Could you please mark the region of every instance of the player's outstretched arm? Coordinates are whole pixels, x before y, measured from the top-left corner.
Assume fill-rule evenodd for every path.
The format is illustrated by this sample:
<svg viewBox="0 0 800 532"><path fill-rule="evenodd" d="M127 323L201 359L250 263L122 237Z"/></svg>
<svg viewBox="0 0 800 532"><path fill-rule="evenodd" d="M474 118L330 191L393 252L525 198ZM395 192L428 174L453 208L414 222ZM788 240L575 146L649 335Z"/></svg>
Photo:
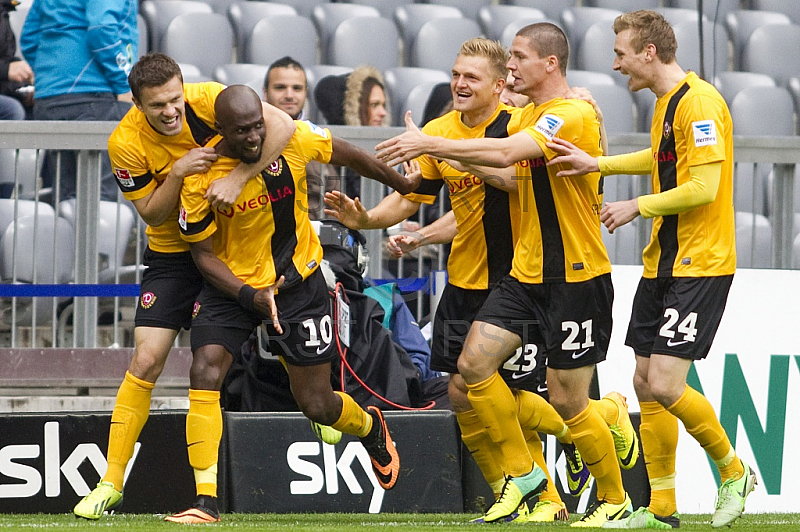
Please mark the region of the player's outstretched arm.
<svg viewBox="0 0 800 532"><path fill-rule="evenodd" d="M404 233L391 236L388 240L387 245L387 249L390 255L394 258L401 258L404 254L426 245L445 244L450 242L454 239L458 232L455 216L452 209L432 223L421 228L417 231Z"/></svg>
<svg viewBox="0 0 800 532"><path fill-rule="evenodd" d="M389 227L398 223L417 212L420 204L406 199L397 192L393 192L385 197L377 206L367 211L358 198L352 199L339 191L334 190L326 193L324 200L326 205L325 213L335 218L351 229L380 229Z"/></svg>
<svg viewBox="0 0 800 532"><path fill-rule="evenodd" d="M241 163L225 178L216 180L210 184L205 197L214 208L227 208L234 204L246 182L257 175L270 164L277 159L292 137L296 129L294 122L286 113L267 103L262 102L264 122L267 134L263 144L261 158L257 163L249 164Z"/></svg>
<svg viewBox="0 0 800 532"><path fill-rule="evenodd" d="M214 148L199 147L191 150L175 162L165 180L145 197L133 201L134 206L146 224L152 227L156 227L166 222L173 213L178 202L182 185L184 178L190 175L206 173L217 158Z"/></svg>
<svg viewBox="0 0 800 532"><path fill-rule="evenodd" d="M400 174L391 167L384 164L374 156L342 139L332 136L332 152L330 163L334 165L347 166L362 176L375 180L389 186L402 194L410 193L417 188L421 179L421 173L411 173L404 176Z"/></svg>

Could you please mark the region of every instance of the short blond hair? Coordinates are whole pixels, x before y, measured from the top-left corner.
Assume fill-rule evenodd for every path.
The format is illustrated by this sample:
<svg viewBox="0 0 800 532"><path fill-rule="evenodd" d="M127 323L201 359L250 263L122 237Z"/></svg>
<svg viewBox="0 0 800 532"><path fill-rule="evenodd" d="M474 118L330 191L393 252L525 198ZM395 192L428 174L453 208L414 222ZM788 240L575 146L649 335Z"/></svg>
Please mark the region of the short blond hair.
<svg viewBox="0 0 800 532"><path fill-rule="evenodd" d="M622 14L615 19L613 29L616 35L625 30L631 30L631 44L636 54L640 53L649 44L653 44L656 49L656 54L662 63L668 64L674 61L677 48L677 41L672 27L668 21L659 13L647 10L640 10Z"/></svg>
<svg viewBox="0 0 800 532"><path fill-rule="evenodd" d="M493 76L497 78L506 78L508 70L506 66L509 58L509 54L506 48L500 42L484 38L474 38L464 42L461 47L458 55L468 57L483 57L488 60Z"/></svg>

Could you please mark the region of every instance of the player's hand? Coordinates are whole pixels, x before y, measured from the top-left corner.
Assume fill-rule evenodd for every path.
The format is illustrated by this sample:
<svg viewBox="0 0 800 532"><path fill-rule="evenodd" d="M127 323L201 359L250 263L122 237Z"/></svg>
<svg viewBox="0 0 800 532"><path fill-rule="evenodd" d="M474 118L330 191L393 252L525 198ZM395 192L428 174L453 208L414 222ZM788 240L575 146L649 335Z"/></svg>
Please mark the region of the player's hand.
<svg viewBox="0 0 800 532"><path fill-rule="evenodd" d="M405 254L415 250L422 245L424 245L424 238L418 233L415 232L411 233L406 233L390 236L387 242L387 250L390 256L396 259L401 258Z"/></svg>
<svg viewBox="0 0 800 532"><path fill-rule="evenodd" d="M606 203L600 213L600 220L607 228L610 234L613 234L614 230L619 227L628 223L634 219L640 214L638 206L638 199L634 198L630 200Z"/></svg>
<svg viewBox="0 0 800 532"><path fill-rule="evenodd" d="M170 174L174 175L182 179L190 175L206 173L210 168L213 162L217 161L217 156L213 148L203 147L199 147L191 150L175 162L172 167Z"/></svg>
<svg viewBox="0 0 800 532"><path fill-rule="evenodd" d="M204 197L211 205L214 209L228 209L235 203L248 179L229 175L225 177L214 181L209 186L204 195Z"/></svg>
<svg viewBox="0 0 800 532"><path fill-rule="evenodd" d="M412 159L411 161L403 162L403 167L406 179L410 185L409 190L412 191L416 190L422 179L422 174L420 166L416 159Z"/></svg>
<svg viewBox="0 0 800 532"><path fill-rule="evenodd" d="M559 154L547 162L547 166L559 165L565 165L565 169L559 170L556 176L563 177L576 176L599 171L597 158L589 155L585 152L568 141L554 136L551 142L546 143L547 147Z"/></svg>
<svg viewBox="0 0 800 532"><path fill-rule="evenodd" d="M259 312L268 316L271 321L273 326L279 334L283 333L278 317L278 311L275 299L275 291L285 283L285 277L281 276L274 284L264 289L260 290L255 294L254 301L254 309Z"/></svg>
<svg viewBox="0 0 800 532"><path fill-rule="evenodd" d="M428 146L429 136L422 133L419 128L415 125L411 117L411 111L407 111L405 115L405 124L407 128L406 132L385 141L377 145L375 149L377 158L389 166L393 167L403 162L409 161L425 153Z"/></svg>
<svg viewBox="0 0 800 532"><path fill-rule="evenodd" d="M325 207L323 212L327 215L332 216L351 229L359 230L364 228L368 225L369 217L367 210L361 203L358 197L352 199L338 190L326 192L324 199Z"/></svg>

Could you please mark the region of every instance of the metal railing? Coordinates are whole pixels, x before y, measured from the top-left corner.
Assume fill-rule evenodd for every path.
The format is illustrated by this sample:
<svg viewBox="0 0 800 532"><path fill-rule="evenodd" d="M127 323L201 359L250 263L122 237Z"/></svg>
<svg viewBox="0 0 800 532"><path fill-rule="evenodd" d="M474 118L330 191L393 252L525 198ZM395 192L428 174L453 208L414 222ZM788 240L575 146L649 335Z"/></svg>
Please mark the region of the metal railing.
<svg viewBox="0 0 800 532"><path fill-rule="evenodd" d="M0 347L72 347L132 346L133 309L135 305L142 252L145 245L142 220L135 213L130 226L123 223L133 211L124 200L111 205L100 201L100 161L114 122L44 122L0 122L0 180L1 190L11 190L12 199L0 200L9 224L0 229L0 264L3 274L0 297L3 312L0 327ZM737 165L760 165L751 189L763 191L766 201L758 205L753 193L749 217L737 218L737 231L754 243L740 246L740 265L759 265L785 269L792 268L792 245L799 227L800 203L795 169L800 161L800 137L738 137L734 140ZM77 194L73 203L53 202L46 198L58 197L58 179L49 193L42 188L38 173L43 150L79 150ZM619 231L606 236L613 263L641 263L640 252L649 239L648 223L636 223L626 235ZM332 133L371 152L377 143L401 132L402 128L370 128L331 126ZM365 231L372 278L383 277L387 264L383 231ZM405 277L408 271L424 272L446 268L446 255L440 245L432 255L420 255L412 269L402 260L390 275ZM649 179L639 176L629 180L606 178L606 190L617 199L649 192ZM649 145L649 135L643 134L610 136L611 154L641 149ZM384 186L363 178L361 200L368 209L377 204L387 192ZM65 260L59 253L68 255L72 272L66 282L59 278L56 262ZM408 297L416 300L417 319L423 319L427 296L420 295ZM22 266L33 271L33 278L21 279ZM45 275L40 273L45 261L51 260ZM34 225L25 235L22 230L26 223ZM72 222L65 227L62 218L67 218ZM33 208L27 215L23 208ZM71 304L66 295L74 296ZM107 319L108 325L97 325Z"/></svg>

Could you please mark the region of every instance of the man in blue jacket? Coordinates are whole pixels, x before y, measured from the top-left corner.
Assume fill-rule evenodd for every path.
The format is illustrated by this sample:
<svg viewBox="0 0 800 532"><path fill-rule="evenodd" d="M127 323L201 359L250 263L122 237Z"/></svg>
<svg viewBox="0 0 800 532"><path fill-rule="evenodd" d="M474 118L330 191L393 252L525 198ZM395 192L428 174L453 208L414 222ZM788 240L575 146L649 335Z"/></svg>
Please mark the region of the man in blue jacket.
<svg viewBox="0 0 800 532"><path fill-rule="evenodd" d="M126 78L137 55L138 43L137 15L138 0L34 0L27 15L20 38L22 53L34 72L36 83L33 117L37 120L84 120L119 121L131 106L131 95ZM76 188L76 151L61 151L60 156L60 187L59 200L74 197ZM105 200L117 200L117 188L106 156L102 162L102 179L101 198ZM51 152L44 162L43 174L44 180L54 179L57 162L56 152Z"/></svg>

